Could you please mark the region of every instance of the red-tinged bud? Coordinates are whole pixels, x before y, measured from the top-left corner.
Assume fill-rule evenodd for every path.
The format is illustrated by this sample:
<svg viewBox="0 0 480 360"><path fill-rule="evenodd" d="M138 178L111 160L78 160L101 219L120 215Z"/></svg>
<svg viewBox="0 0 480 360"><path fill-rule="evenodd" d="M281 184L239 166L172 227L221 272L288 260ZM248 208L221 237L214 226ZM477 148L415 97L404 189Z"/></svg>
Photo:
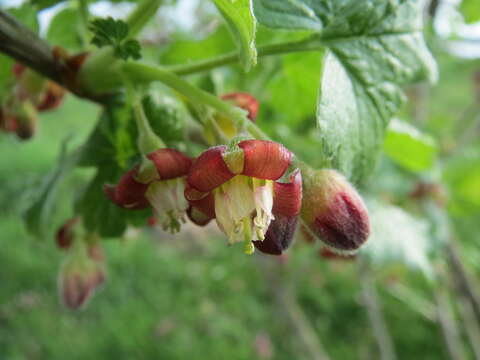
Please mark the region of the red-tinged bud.
<svg viewBox="0 0 480 360"><path fill-rule="evenodd" d="M29 100L22 102L18 108L15 115L15 131L18 137L23 140L28 140L36 133L37 127L38 118L37 111Z"/></svg>
<svg viewBox="0 0 480 360"><path fill-rule="evenodd" d="M79 219L77 218L73 218L69 220L57 230L55 238L56 242L58 248L65 250L70 248L73 242L74 238L74 226L78 223Z"/></svg>
<svg viewBox="0 0 480 360"><path fill-rule="evenodd" d="M274 182L284 175L291 161L291 153L282 145L274 142L261 140L244 140L235 145L212 147L200 155L193 164L187 178L188 185L185 192L185 196L192 205L191 216L195 222L207 221L210 217L206 212L197 217L198 213L194 213L195 207L195 201L199 201L213 194L216 221L219 227L228 237L230 243L243 241L245 245L245 253L251 253L255 250L252 241L263 241L271 223L274 218L272 211L274 204ZM279 222L272 231L273 236L286 238L286 233L291 234L290 230L295 227L294 222L289 220L288 224L284 221ZM299 208L299 201L294 196L293 200Z"/></svg>
<svg viewBox="0 0 480 360"><path fill-rule="evenodd" d="M43 96L39 102L36 107L38 111L45 111L54 109L58 107L61 103L64 97L65 93L65 89L59 85L51 81L50 80L47 84L46 90L43 95Z"/></svg>
<svg viewBox="0 0 480 360"><path fill-rule="evenodd" d="M355 251L367 240L370 233L370 226L368 212L363 200L352 185L337 171L328 169L303 172L304 181L303 186L304 195L301 215L310 231L329 247L343 252L350 253Z"/></svg>
<svg viewBox="0 0 480 360"><path fill-rule="evenodd" d="M106 276L103 252L99 243L87 244L79 239L77 239L69 251L62 265L59 276L59 292L65 306L73 310L78 309L88 301L99 287L104 283Z"/></svg>
<svg viewBox="0 0 480 360"><path fill-rule="evenodd" d="M285 250L289 248L293 240L301 208L302 200L302 179L300 171L297 169L290 177L290 182L286 183L280 183L278 182L274 184L274 194L273 211L274 219L270 225L263 241L254 241L253 243L256 248L262 252L273 255L281 255Z"/></svg>
<svg viewBox="0 0 480 360"><path fill-rule="evenodd" d="M131 210L139 210L147 208L149 205L148 201L145 196L148 186L149 185L141 183L136 180L136 176L138 171L138 167L135 167L124 174L120 179L117 185L104 184L104 191L110 200L117 205L123 208Z"/></svg>
<svg viewBox="0 0 480 360"><path fill-rule="evenodd" d="M259 105L258 101L254 97L248 93L237 92L226 94L221 96L221 99L229 101L233 104L247 111L248 113L248 118L253 122L255 122L258 113Z"/></svg>
<svg viewBox="0 0 480 360"><path fill-rule="evenodd" d="M159 149L147 155L147 158L153 162L157 171L160 180L168 180L173 179L184 176L187 174L192 164L192 160L181 152L175 149L167 148L162 148L164 149Z"/></svg>

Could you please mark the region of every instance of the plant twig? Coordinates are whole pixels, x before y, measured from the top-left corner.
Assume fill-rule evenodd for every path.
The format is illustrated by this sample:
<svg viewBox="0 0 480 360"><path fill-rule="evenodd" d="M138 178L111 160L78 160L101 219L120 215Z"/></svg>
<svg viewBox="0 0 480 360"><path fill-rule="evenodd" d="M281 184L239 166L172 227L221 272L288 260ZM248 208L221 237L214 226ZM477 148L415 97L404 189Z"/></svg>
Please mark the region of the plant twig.
<svg viewBox="0 0 480 360"><path fill-rule="evenodd" d="M286 312L287 318L293 327L298 340L302 343L302 347L308 354L308 358L314 360L328 360L330 359L321 342L318 335L309 322L307 317L295 299L294 292L290 285L284 285L279 276L280 270L280 264L272 262L270 258L257 258L259 263L262 268L262 272L265 276L266 283L269 287L273 296L277 301L282 310Z"/></svg>
<svg viewBox="0 0 480 360"><path fill-rule="evenodd" d="M358 273L362 290L363 303L367 310L374 337L377 343L380 353L380 358L383 360L395 360L396 357L394 345L385 320L372 275L369 268L369 264L365 261L360 259L358 263Z"/></svg>

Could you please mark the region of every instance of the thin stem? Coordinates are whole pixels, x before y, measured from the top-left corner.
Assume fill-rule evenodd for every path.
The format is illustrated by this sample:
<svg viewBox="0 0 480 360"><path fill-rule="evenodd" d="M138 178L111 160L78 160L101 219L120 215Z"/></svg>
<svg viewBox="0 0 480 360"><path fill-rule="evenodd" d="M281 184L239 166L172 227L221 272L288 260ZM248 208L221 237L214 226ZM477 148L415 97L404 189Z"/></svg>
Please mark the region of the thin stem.
<svg viewBox="0 0 480 360"><path fill-rule="evenodd" d="M156 135L151 127L145 114L141 100L139 96L135 93L134 98L133 107L134 115L136 122L138 130L138 147L142 155L146 155L158 149L166 147L165 143Z"/></svg>
<svg viewBox="0 0 480 360"><path fill-rule="evenodd" d="M380 359L385 360L392 360L396 359L396 355L393 341L391 337L385 320L376 288L368 263L364 260L360 259L358 266L359 270L358 273L362 290L363 303L367 310L374 337L377 343L380 353Z"/></svg>
<svg viewBox="0 0 480 360"><path fill-rule="evenodd" d="M263 57L273 55L283 54L295 52L310 51L316 51L321 50L323 46L318 36L315 35L299 40L259 46L257 49L257 57ZM219 67L235 63L240 60L238 50L209 59L203 60L189 64L175 65L167 67L168 70L177 74L178 75L186 75L199 72L207 71Z"/></svg>
<svg viewBox="0 0 480 360"><path fill-rule="evenodd" d="M134 10L129 16L127 20L127 24L129 25L129 37L133 38L137 36L148 22L156 13L162 2L162 0L142 0L137 6Z"/></svg>
<svg viewBox="0 0 480 360"><path fill-rule="evenodd" d="M155 80L160 81L169 87L185 96L195 103L202 103L211 107L227 117L240 124L248 120L246 116L246 112L221 100L221 99L192 85L173 73L164 69L143 64L137 63L126 63L121 67L128 78L134 83L145 82L150 82Z"/></svg>
<svg viewBox="0 0 480 360"><path fill-rule="evenodd" d="M81 26L80 32L83 46L87 48L88 42L88 33L87 28L88 30L89 14L89 10L87 0L78 0L79 13L80 15Z"/></svg>

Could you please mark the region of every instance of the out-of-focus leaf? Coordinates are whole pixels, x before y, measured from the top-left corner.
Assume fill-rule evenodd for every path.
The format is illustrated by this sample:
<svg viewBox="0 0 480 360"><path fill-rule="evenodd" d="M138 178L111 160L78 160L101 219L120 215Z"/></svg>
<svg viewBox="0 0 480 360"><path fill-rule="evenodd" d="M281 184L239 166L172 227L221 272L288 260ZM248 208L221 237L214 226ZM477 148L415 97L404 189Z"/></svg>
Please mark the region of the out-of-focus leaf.
<svg viewBox="0 0 480 360"><path fill-rule="evenodd" d="M433 138L428 135L422 133L410 124L395 118L389 125L384 145L384 149L386 153L394 162L408 170L416 172L428 170L433 166L436 160L437 151L437 147Z"/></svg>
<svg viewBox="0 0 480 360"><path fill-rule="evenodd" d="M16 8L12 8L8 9L8 13L15 17L18 21L27 27L34 32L38 33L39 29L39 25L37 15L37 10L36 6L32 6L31 4L25 3L21 6Z"/></svg>
<svg viewBox="0 0 480 360"><path fill-rule="evenodd" d="M118 101L106 107L102 115L98 124L83 147L82 155L78 164L82 166L99 166L105 164L116 163L120 167L126 167L129 159L137 153L135 141L135 125L132 119L131 108Z"/></svg>
<svg viewBox="0 0 480 360"><path fill-rule="evenodd" d="M429 275L431 271L428 256L432 243L432 239L430 235L428 223L412 216L399 207L379 203L371 200L368 205L371 220L372 230L371 236L361 251L371 258L372 261L381 264L385 264L396 261L404 263L412 267L417 268Z"/></svg>
<svg viewBox="0 0 480 360"><path fill-rule="evenodd" d="M56 5L65 1L67 0L31 0L28 2L32 5L34 5L39 9L37 10L42 10L47 8L52 7Z"/></svg>
<svg viewBox="0 0 480 360"><path fill-rule="evenodd" d="M160 57L163 64L178 64L184 62L199 60L215 56L222 53L225 53L234 49L234 47L229 37L228 30L222 26L213 33L204 39L196 41L190 40L183 40L179 39L167 47Z"/></svg>
<svg viewBox="0 0 480 360"><path fill-rule="evenodd" d="M12 65L13 67L14 62L11 58L0 54L0 103L4 96L7 96L10 91L9 86L13 80Z"/></svg>
<svg viewBox="0 0 480 360"><path fill-rule="evenodd" d="M422 27L422 1L349 0L345 1L321 0L317 1L305 0L292 1L284 0L258 0L254 2L254 14L260 23L277 28L310 30L318 33L319 41L328 47L330 51L324 62L320 94L318 101L317 116L324 153L330 159L333 166L339 169L355 182L361 182L367 179L375 165L386 128L391 117L399 108L404 98L400 85L427 78L432 80L436 79L436 65L425 45L421 31Z"/></svg>
<svg viewBox="0 0 480 360"><path fill-rule="evenodd" d="M460 5L460 10L463 15L464 18L467 23L471 23L475 22L480 21L480 1L476 0L463 0Z"/></svg>
<svg viewBox="0 0 480 360"><path fill-rule="evenodd" d="M65 178L74 168L79 158L79 152L66 153L66 145L64 145L56 168L46 176L44 181L37 193L38 197L34 200L29 208L25 211L23 215L26 226L29 232L38 237L44 238L49 236L55 224L54 218L57 207L57 202L58 194Z"/></svg>
<svg viewBox="0 0 480 360"><path fill-rule="evenodd" d="M257 54L255 42L256 25L256 21L251 11L251 7L250 0L214 0L215 4L225 19L235 39L240 51L240 59L245 71L249 71L251 67L256 65L257 58Z"/></svg>
<svg viewBox="0 0 480 360"><path fill-rule="evenodd" d="M449 210L456 215L466 215L474 213L480 213L480 149L467 149L464 153L459 154L448 161L444 165L444 179L449 188L449 192L451 199L449 206Z"/></svg>
<svg viewBox="0 0 480 360"><path fill-rule="evenodd" d="M81 38L78 32L80 24L78 10L71 8L66 8L55 15L50 24L48 29L47 36L48 41L52 44L61 46L71 51L79 50L81 46Z"/></svg>

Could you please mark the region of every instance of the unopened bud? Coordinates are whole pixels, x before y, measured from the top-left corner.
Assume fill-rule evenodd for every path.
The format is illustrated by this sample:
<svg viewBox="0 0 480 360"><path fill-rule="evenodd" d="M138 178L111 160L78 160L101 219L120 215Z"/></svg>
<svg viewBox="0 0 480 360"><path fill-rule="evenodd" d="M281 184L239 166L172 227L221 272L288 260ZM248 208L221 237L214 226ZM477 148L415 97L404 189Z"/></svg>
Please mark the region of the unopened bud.
<svg viewBox="0 0 480 360"><path fill-rule="evenodd" d="M69 220L57 230L55 238L56 243L59 249L69 249L74 239L74 228L75 224L77 224L79 219L77 218L73 218Z"/></svg>
<svg viewBox="0 0 480 360"><path fill-rule="evenodd" d="M25 140L30 139L35 133L37 129L37 125L38 117L37 112L35 108L31 102L27 100L21 103L15 115L16 122L16 126L15 131L17 135L20 139Z"/></svg>
<svg viewBox="0 0 480 360"><path fill-rule="evenodd" d="M327 246L342 252L350 253L355 251L367 240L370 233L370 226L368 212L362 199L354 187L337 171L329 169L303 172L304 178L303 188L304 194L301 215L309 230Z"/></svg>
<svg viewBox="0 0 480 360"><path fill-rule="evenodd" d="M104 283L106 277L102 249L98 243L90 244L86 244L80 240L76 240L73 246L69 251L60 271L59 278L59 289L60 295L65 305L71 309L78 309L88 301L100 285Z"/></svg>

